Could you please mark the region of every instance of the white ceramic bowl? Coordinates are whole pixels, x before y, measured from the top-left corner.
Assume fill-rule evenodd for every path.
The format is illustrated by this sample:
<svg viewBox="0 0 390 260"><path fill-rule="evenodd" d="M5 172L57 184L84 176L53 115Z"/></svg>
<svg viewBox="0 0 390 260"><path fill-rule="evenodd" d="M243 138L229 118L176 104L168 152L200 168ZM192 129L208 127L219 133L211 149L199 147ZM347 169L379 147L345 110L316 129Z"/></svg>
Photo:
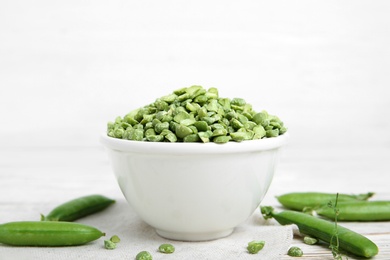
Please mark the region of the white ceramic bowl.
<svg viewBox="0 0 390 260"><path fill-rule="evenodd" d="M176 240L196 241L216 239L227 236L232 233L233 229L253 214L260 204L270 185L277 165L281 147L285 144L288 138L288 133L278 137L240 142L229 142L224 144L206 143L160 143L124 140L108 137L104 133L101 137L101 142L107 149L112 166L119 185L127 201L139 216L147 223L153 227L160 236Z"/></svg>

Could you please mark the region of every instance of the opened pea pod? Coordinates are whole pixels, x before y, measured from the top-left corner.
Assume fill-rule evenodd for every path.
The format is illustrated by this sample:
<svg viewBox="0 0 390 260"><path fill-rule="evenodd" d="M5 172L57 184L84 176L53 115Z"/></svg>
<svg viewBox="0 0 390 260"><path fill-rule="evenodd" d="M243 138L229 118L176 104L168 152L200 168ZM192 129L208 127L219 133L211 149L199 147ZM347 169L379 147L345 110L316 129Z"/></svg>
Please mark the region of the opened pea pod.
<svg viewBox="0 0 390 260"><path fill-rule="evenodd" d="M60 205L53 209L47 216L41 215L41 221L73 221L86 216L102 211L115 202L116 201L101 195L90 195L78 198L77 198Z"/></svg>

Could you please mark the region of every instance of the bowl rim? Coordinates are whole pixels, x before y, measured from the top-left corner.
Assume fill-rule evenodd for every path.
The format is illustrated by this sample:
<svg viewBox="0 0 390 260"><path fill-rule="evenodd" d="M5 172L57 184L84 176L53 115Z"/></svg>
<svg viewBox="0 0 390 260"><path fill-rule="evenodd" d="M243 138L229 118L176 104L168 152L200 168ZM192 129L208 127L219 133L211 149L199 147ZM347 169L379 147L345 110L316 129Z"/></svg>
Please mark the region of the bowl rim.
<svg viewBox="0 0 390 260"><path fill-rule="evenodd" d="M104 132L100 136L100 142L107 148L118 151L125 152L156 154L174 154L178 155L199 154L231 153L256 152L277 149L285 145L289 138L289 133L287 132L277 137L266 138L257 140L250 140L239 142L235 142L231 141L223 144L212 143L214 142L206 143L194 142L190 143L176 142L177 143L161 142L157 142L137 141L127 140L110 137Z"/></svg>

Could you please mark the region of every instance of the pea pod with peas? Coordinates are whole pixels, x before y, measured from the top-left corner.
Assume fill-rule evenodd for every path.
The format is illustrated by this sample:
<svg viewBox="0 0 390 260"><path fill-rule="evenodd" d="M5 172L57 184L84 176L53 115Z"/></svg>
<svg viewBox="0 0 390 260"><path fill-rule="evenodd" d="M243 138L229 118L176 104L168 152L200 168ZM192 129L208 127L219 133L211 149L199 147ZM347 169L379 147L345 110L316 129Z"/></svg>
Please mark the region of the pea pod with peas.
<svg viewBox="0 0 390 260"><path fill-rule="evenodd" d="M296 210L301 211L307 208L314 208L319 207L325 205L330 201L334 199L335 194L331 193L319 192L290 192L292 193L287 193L276 197L279 202L285 207L292 210ZM339 194L338 199L339 202L361 201L365 201L372 197L375 194L372 192L361 194Z"/></svg>
<svg viewBox="0 0 390 260"><path fill-rule="evenodd" d="M22 221L20 222L11 222L0 225L0 243L16 246L73 246L85 244L95 240L105 235L105 234L96 228L82 224L70 222L60 222L38 221Z"/></svg>
<svg viewBox="0 0 390 260"><path fill-rule="evenodd" d="M41 215L41 220L46 221L73 221L78 219L98 212L103 210L115 202L116 201L101 195L89 195L85 196L71 200L60 205L53 209L47 216Z"/></svg>
<svg viewBox="0 0 390 260"><path fill-rule="evenodd" d="M275 212L273 208L268 206L264 206L260 208L264 218L266 219L273 218L282 225L294 224L298 226L299 231L303 234L311 236L330 244L331 244L335 233L335 224L332 222L309 215L298 211L286 210L279 212ZM338 230L337 234L340 248L357 256L368 258L370 258L378 254L378 248L376 244L364 236L342 226L338 226Z"/></svg>

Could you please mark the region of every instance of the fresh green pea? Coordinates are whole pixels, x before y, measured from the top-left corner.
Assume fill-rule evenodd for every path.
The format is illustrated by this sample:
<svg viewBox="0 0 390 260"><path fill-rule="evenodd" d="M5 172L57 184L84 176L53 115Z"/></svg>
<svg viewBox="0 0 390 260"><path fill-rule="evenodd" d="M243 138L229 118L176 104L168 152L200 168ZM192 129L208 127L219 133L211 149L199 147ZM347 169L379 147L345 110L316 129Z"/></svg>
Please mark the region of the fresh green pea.
<svg viewBox="0 0 390 260"><path fill-rule="evenodd" d="M175 247L171 244L163 244L159 246L159 252L169 254L173 253L175 251Z"/></svg>
<svg viewBox="0 0 390 260"><path fill-rule="evenodd" d="M58 206L51 211L46 217L42 215L41 220L48 221L73 221L86 216L99 212L103 210L115 202L115 201L104 196L100 195L90 195L74 199Z"/></svg>
<svg viewBox="0 0 390 260"><path fill-rule="evenodd" d="M260 208L264 218L266 219L273 218L282 225L289 225L294 224L298 226L300 233L311 236L330 244L335 233L335 225L333 222L322 219L300 212L287 210L276 213L272 207L265 206ZM368 258L375 256L378 252L378 248L376 244L364 236L346 228L338 225L337 230L337 235L340 248L357 256Z"/></svg>
<svg viewBox="0 0 390 260"><path fill-rule="evenodd" d="M342 201L337 203L337 207L338 211L337 219L340 221L386 221L390 220L390 201ZM314 209L317 214L330 219L334 219L334 210L328 206L325 206Z"/></svg>
<svg viewBox="0 0 390 260"><path fill-rule="evenodd" d="M105 235L103 232L93 227L77 223L69 222L32 221L24 221L20 222L11 222L0 225L0 243L17 246L74 246L84 244L95 240Z"/></svg>
<svg viewBox="0 0 390 260"><path fill-rule="evenodd" d="M306 207L315 208L320 206L325 205L330 201L334 200L335 194L330 193L312 192L292 192L294 193L289 193L281 195L276 197L279 202L286 208L301 211ZM374 193L370 192L369 193L363 194L354 195L350 194L338 194L338 202L347 201L366 200L374 195Z"/></svg>
<svg viewBox="0 0 390 260"><path fill-rule="evenodd" d="M247 249L250 254L256 254L261 250L262 250L265 244L265 241L255 240L250 242L249 242L247 246Z"/></svg>
<svg viewBox="0 0 390 260"><path fill-rule="evenodd" d="M152 260L153 258L151 254L147 251L142 251L137 254L135 259L138 260Z"/></svg>
<svg viewBox="0 0 390 260"><path fill-rule="evenodd" d="M290 247L287 253L290 256L295 257L299 257L303 256L303 252L299 247L293 246L294 247Z"/></svg>

